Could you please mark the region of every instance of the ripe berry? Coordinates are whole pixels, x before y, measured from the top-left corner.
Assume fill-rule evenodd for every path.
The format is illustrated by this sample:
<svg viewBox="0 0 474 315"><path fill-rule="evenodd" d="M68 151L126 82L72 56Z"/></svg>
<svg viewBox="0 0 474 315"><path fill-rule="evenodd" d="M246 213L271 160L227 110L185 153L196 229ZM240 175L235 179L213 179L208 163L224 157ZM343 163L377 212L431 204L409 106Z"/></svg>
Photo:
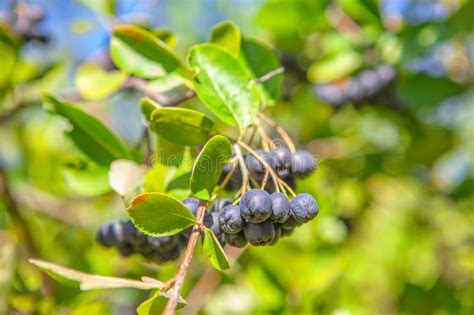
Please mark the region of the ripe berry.
<svg viewBox="0 0 474 315"><path fill-rule="evenodd" d="M121 243L125 241L124 232L122 222L115 222L110 224L110 234L111 232L114 238L115 238L116 242Z"/></svg>
<svg viewBox="0 0 474 315"><path fill-rule="evenodd" d="M249 243L255 246L260 246L270 244L273 239L275 235L275 230L272 221L266 221L258 224L248 222L244 228L244 233L245 237Z"/></svg>
<svg viewBox="0 0 474 315"><path fill-rule="evenodd" d="M182 202L194 216L196 216L198 207L199 207L200 202L199 199L198 199L194 197L191 197L184 199Z"/></svg>
<svg viewBox="0 0 474 315"><path fill-rule="evenodd" d="M99 229L99 230L97 234L97 239L99 243L105 247L113 247L117 245L118 243L115 237L111 231L111 227L108 223L107 225L102 225Z"/></svg>
<svg viewBox="0 0 474 315"><path fill-rule="evenodd" d="M212 212L205 215L204 218L203 222L205 226L212 230L212 231L216 236L220 236L222 232L221 228L220 227L218 217L219 217L219 213L216 212Z"/></svg>
<svg viewBox="0 0 474 315"><path fill-rule="evenodd" d="M288 199L283 193L275 192L270 195L272 202L272 213L270 217L273 222L282 223L286 221L289 218L290 214L290 203Z"/></svg>
<svg viewBox="0 0 474 315"><path fill-rule="evenodd" d="M247 240L242 230L241 232L233 234L231 234L225 233L225 239L227 243L228 244L235 247L242 248L246 246L248 242L247 241Z"/></svg>
<svg viewBox="0 0 474 315"><path fill-rule="evenodd" d="M314 157L307 151L303 150L299 150L292 154L291 159L290 170L293 175L298 176L303 176L308 174L313 171L316 167L316 161Z"/></svg>
<svg viewBox="0 0 474 315"><path fill-rule="evenodd" d="M230 204L225 207L219 214L218 219L220 227L224 232L229 233L237 233L242 230L244 225L244 221L241 215L240 207L235 205Z"/></svg>
<svg viewBox="0 0 474 315"><path fill-rule="evenodd" d="M220 212L225 207L230 204L232 204L232 200L228 198L219 198L221 199L217 199L212 205L211 208L211 212Z"/></svg>
<svg viewBox="0 0 474 315"><path fill-rule="evenodd" d="M252 189L244 194L241 199L239 204L240 208L241 214L247 221L254 223L259 223L264 221L270 217L272 210L272 201L270 195L265 191L257 189Z"/></svg>
<svg viewBox="0 0 474 315"><path fill-rule="evenodd" d="M311 195L304 193L302 193L293 198L290 202L292 215L296 221L300 223L304 223L309 221L315 217L318 213L319 209L318 205L315 199Z"/></svg>
<svg viewBox="0 0 474 315"><path fill-rule="evenodd" d="M255 156L251 155L247 155L245 159L245 163L247 168L252 175L258 175L256 176L263 174L265 171L265 167ZM277 164L277 160L276 156L272 153L267 151L261 150L256 150L256 152L271 168L275 169L275 168Z"/></svg>
<svg viewBox="0 0 474 315"><path fill-rule="evenodd" d="M280 147L280 148L275 149L271 152L274 156L275 162L275 169L278 170L283 170L288 168L290 164L291 158L291 153L288 149L284 147Z"/></svg>

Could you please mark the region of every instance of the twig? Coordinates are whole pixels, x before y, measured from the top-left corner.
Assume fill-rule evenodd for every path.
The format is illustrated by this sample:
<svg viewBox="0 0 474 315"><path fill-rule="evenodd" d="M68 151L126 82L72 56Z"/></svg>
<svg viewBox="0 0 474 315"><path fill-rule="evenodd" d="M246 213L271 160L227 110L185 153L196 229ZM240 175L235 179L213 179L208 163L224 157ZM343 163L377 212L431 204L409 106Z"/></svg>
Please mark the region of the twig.
<svg viewBox="0 0 474 315"><path fill-rule="evenodd" d="M238 159L242 175L242 185L239 192L240 194L244 194L247 190L247 188L249 184L249 178L248 171L246 167L242 152L239 146L240 145L234 144L234 150Z"/></svg>
<svg viewBox="0 0 474 315"><path fill-rule="evenodd" d="M285 71L284 67L280 67L276 69L271 71L264 75L256 79L257 84L258 83L262 83L274 77L279 74L283 73Z"/></svg>
<svg viewBox="0 0 474 315"><path fill-rule="evenodd" d="M257 125L257 129L259 134L263 141L262 140L262 145L264 149L269 150L269 145L273 150L275 147L274 143L272 140L266 133L264 129L259 125Z"/></svg>
<svg viewBox="0 0 474 315"><path fill-rule="evenodd" d="M296 148L293 142L286 131L281 127L272 119L268 116L262 113L259 113L259 116L262 120L275 129L280 136L284 141L290 151L294 153L296 150Z"/></svg>
<svg viewBox="0 0 474 315"><path fill-rule="evenodd" d="M194 225L193 229L186 248L183 260L181 264L178 272L174 278L173 282L173 289L170 297L167 303L163 313L169 315L174 314L177 306L181 291L183 287L184 281L188 271L195 249L196 245L200 232L203 220L204 214L206 210L207 202L202 200L197 211L197 218L198 224Z"/></svg>
<svg viewBox="0 0 474 315"><path fill-rule="evenodd" d="M253 150L253 149L243 142L239 140L236 143L246 149L249 153L253 155L260 163L262 163L265 168L270 174L274 183L275 189L278 193L280 190L278 185L279 183L279 177L266 161L258 155L258 153Z"/></svg>

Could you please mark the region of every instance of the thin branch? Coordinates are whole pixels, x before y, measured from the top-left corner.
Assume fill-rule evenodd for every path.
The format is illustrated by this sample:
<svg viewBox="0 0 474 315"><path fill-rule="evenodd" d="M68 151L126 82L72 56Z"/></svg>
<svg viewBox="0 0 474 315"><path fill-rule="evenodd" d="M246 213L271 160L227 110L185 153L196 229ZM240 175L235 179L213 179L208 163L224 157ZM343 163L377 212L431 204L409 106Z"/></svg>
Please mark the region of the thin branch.
<svg viewBox="0 0 474 315"><path fill-rule="evenodd" d="M294 143L291 138L285 130L281 127L272 119L268 116L263 113L259 113L259 117L265 122L277 131L277 132L284 141L290 151L294 153L296 150Z"/></svg>
<svg viewBox="0 0 474 315"><path fill-rule="evenodd" d="M181 291L182 290L187 273L192 260L196 245L201 229L203 222L204 215L206 210L207 202L202 200L197 211L197 218L198 224L194 225L193 229L186 248L183 260L181 264L178 272L172 281L174 285L172 290L171 295L167 303L163 313L169 315L174 314L177 306Z"/></svg>
<svg viewBox="0 0 474 315"><path fill-rule="evenodd" d="M262 83L274 77L279 74L283 73L285 71L284 67L280 67L276 69L271 71L264 75L256 79L257 84L258 83Z"/></svg>
<svg viewBox="0 0 474 315"><path fill-rule="evenodd" d="M244 194L247 190L249 183L249 177L247 168L240 148L238 144L234 144L234 150L238 159L242 175L242 185L240 189L239 193Z"/></svg>

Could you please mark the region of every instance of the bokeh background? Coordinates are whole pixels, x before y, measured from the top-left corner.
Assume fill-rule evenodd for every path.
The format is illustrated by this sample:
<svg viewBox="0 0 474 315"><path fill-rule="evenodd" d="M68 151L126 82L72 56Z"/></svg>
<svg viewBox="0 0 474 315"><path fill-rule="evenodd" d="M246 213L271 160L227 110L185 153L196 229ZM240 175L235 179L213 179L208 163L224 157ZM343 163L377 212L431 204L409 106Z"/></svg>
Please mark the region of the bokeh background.
<svg viewBox="0 0 474 315"><path fill-rule="evenodd" d="M191 45L208 40L210 28L220 21L231 20L238 24L244 34L264 40L276 49L286 69L283 98L269 111L299 144L320 158L318 171L298 183L298 191L316 195L321 207L319 217L273 247L249 248L211 291L203 290L187 312L200 310L203 314L422 314L474 314L474 0L443 0L233 1L37 0L28 2L1 0L0 9L0 192L0 314L134 314L135 308L149 293L123 289L84 292L57 282L49 295L49 281L25 259L31 254L30 243L39 257L91 273L138 278L144 274L166 280L176 272L176 264L157 266L146 263L137 257L123 259L114 251L97 246L93 237L100 224L127 217L122 201L109 189L106 170L83 161L63 134L65 124L60 118L49 115L41 106L41 95L46 91L63 94L73 90L77 67L87 60L109 66L108 49L111 23L118 21L168 29L176 35L176 51L183 57ZM102 101L82 104L107 122L132 147L137 145L143 131L138 104L140 93L123 90ZM382 64L391 66L397 72L394 82L378 88L375 98L335 101L317 94L317 86L328 85L339 89L349 79ZM26 28L17 6L26 4L43 12L45 17L32 27L35 38L12 44L4 29L11 28L19 35ZM193 264L185 288L185 297L203 275L209 276L207 261L200 254ZM30 242L25 238L25 228L31 236Z"/></svg>

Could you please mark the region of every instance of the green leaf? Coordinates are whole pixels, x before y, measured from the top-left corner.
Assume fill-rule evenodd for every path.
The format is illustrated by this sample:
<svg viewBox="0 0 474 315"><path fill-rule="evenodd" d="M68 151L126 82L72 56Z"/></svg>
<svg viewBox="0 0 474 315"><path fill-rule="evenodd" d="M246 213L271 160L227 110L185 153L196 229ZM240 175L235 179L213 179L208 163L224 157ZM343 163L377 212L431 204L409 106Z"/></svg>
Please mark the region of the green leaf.
<svg viewBox="0 0 474 315"><path fill-rule="evenodd" d="M132 154L122 140L99 120L74 104L62 101L50 95L46 95L45 100L48 110L64 117L68 119L72 126L72 130L68 132L69 136L80 150L91 159L99 164L107 166L113 161L117 159L127 159L132 160Z"/></svg>
<svg viewBox="0 0 474 315"><path fill-rule="evenodd" d="M136 26L126 25L119 25L114 28L111 43L111 57L119 69L131 74L146 78L154 78L162 76L169 72L177 71L181 69L182 65L180 61L166 44L160 40L152 33Z"/></svg>
<svg viewBox="0 0 474 315"><path fill-rule="evenodd" d="M139 230L148 235L159 236L173 235L195 224L197 220L188 209L178 200L166 194L160 193L145 193L136 197L132 200L130 205L127 209L131 219L134 224Z"/></svg>
<svg viewBox="0 0 474 315"><path fill-rule="evenodd" d="M160 40L167 44L170 48L174 48L175 47L177 42L177 38L175 33L168 29L162 28L156 28L151 30L151 32L157 36Z"/></svg>
<svg viewBox="0 0 474 315"><path fill-rule="evenodd" d="M161 106L156 102L150 98L148 97L143 97L140 101L140 105L142 113L147 121L151 121L151 117L152 113L155 109L161 108Z"/></svg>
<svg viewBox="0 0 474 315"><path fill-rule="evenodd" d="M256 83L250 71L235 57L219 46L212 44L195 45L190 51L188 55L188 65L195 70L195 75L193 78L193 83L196 93L205 105L220 119L230 125L237 125L241 128L245 128L254 122L259 110L260 102L259 94Z"/></svg>
<svg viewBox="0 0 474 315"><path fill-rule="evenodd" d="M81 65L76 73L75 84L80 94L85 98L89 100L99 100L103 99L119 90L128 77L127 74L119 71L112 71L108 72L94 64L86 64Z"/></svg>
<svg viewBox="0 0 474 315"><path fill-rule="evenodd" d="M152 296L143 302L138 306L136 310L138 315L147 315L162 314L168 300L170 292L163 293L157 290ZM177 309L180 309L187 305L186 301L181 297L180 297L178 301Z"/></svg>
<svg viewBox="0 0 474 315"><path fill-rule="evenodd" d="M224 48L230 53L235 56L238 56L240 49L241 37L241 33L239 27L234 23L230 21L225 21L218 24L212 28L211 33L211 42Z"/></svg>
<svg viewBox="0 0 474 315"><path fill-rule="evenodd" d="M241 45L241 56L244 60L254 75L255 78L259 78L272 71L280 67L281 65L277 56L273 49L264 43L255 39L243 38ZM264 96L267 103L273 103L273 101L279 98L281 93L281 86L283 79L283 74L279 74L262 83Z"/></svg>
<svg viewBox="0 0 474 315"><path fill-rule="evenodd" d="M230 268L230 264L221 245L216 237L213 233L209 228L204 228L203 250L205 254L209 259L213 267L220 271Z"/></svg>
<svg viewBox="0 0 474 315"><path fill-rule="evenodd" d="M194 145L203 143L208 139L208 135L213 126L213 122L202 113L194 110L174 107L168 107L166 108L160 108L153 111L151 121L152 125L152 129L170 141L182 145Z"/></svg>
<svg viewBox="0 0 474 315"><path fill-rule="evenodd" d="M58 280L66 283L67 284L72 284L79 281L81 291L82 290L103 289L126 288L131 288L144 290L159 289L163 287L164 283L157 280L151 281L144 281L128 279L116 277L110 277L90 274L79 271L53 263L37 259L29 259L29 262L35 265L50 274Z"/></svg>
<svg viewBox="0 0 474 315"><path fill-rule="evenodd" d="M196 197L203 200L209 200L221 174L224 166L228 161L232 153L232 147L230 141L224 136L217 135L208 141L198 156L195 162L192 173L190 183L191 190Z"/></svg>

